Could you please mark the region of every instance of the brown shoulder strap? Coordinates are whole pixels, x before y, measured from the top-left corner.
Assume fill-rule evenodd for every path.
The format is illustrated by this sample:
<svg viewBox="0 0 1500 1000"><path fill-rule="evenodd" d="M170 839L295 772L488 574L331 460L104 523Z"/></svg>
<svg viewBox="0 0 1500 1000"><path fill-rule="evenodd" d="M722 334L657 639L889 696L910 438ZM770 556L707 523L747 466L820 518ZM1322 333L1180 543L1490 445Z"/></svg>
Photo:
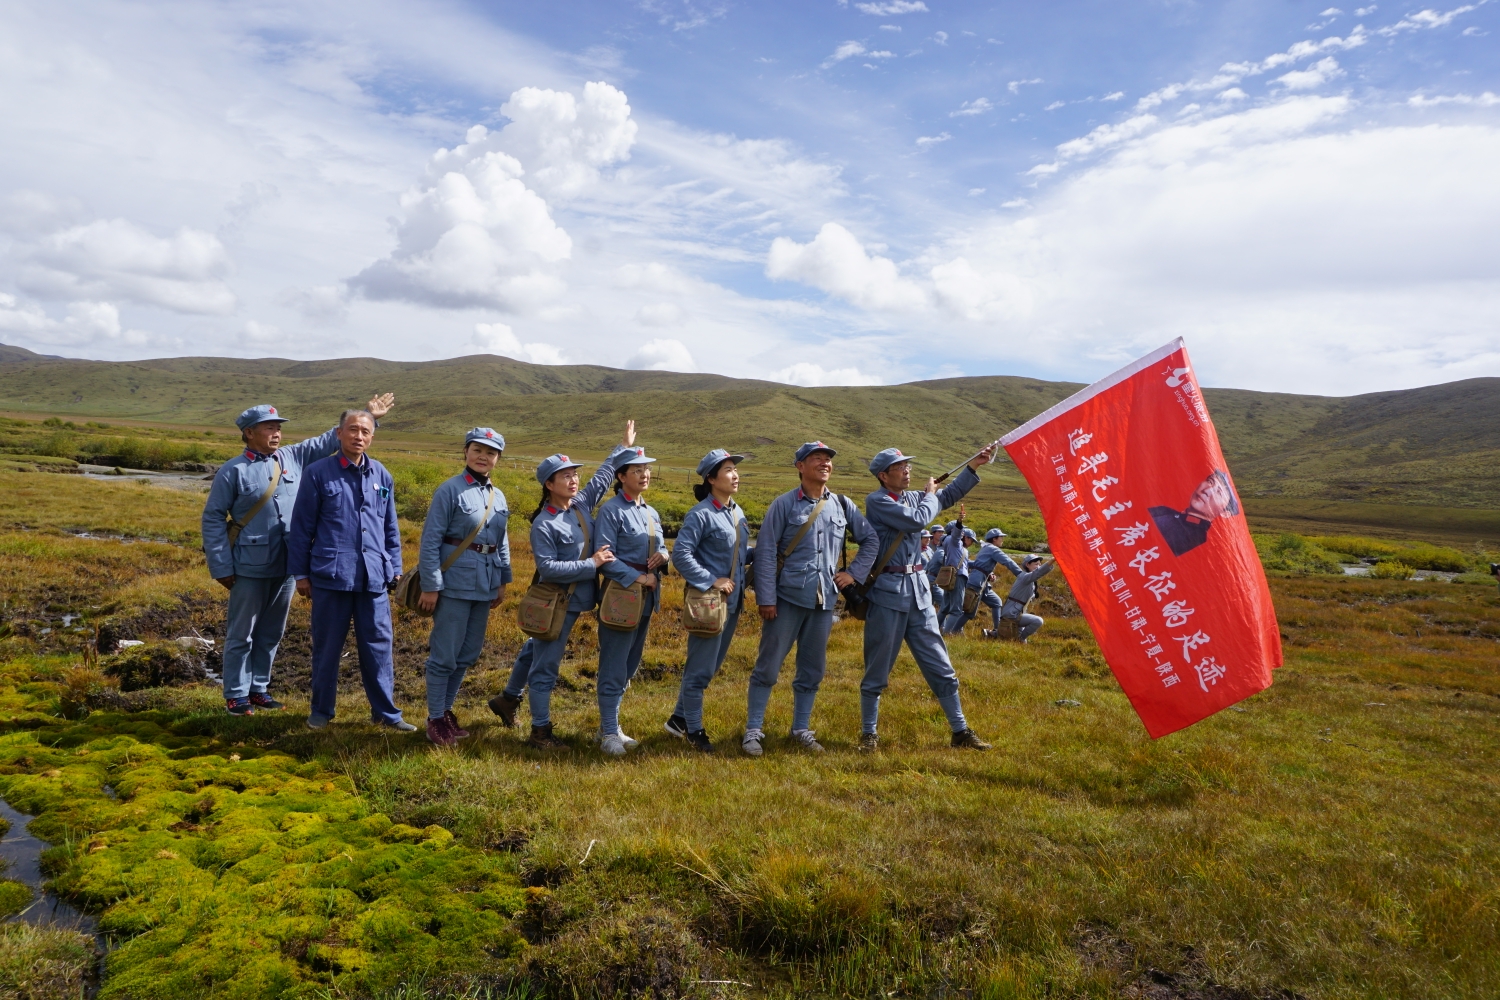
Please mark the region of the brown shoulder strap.
<svg viewBox="0 0 1500 1000"><path fill-rule="evenodd" d="M463 552L467 550L487 524L491 513L495 494L499 491L491 487L489 496L484 513L479 523L449 555L441 564L440 573L446 573L456 562Z"/></svg>
<svg viewBox="0 0 1500 1000"><path fill-rule="evenodd" d="M229 516L228 536L230 545L234 546L239 535L248 524L252 522L270 500L278 487L282 474L281 464L272 456L270 460L275 468L267 488L248 511L242 522Z"/></svg>
<svg viewBox="0 0 1500 1000"><path fill-rule="evenodd" d="M799 529L787 547L780 554L780 558L784 560L795 550L815 522L826 502L828 496L825 492L824 497L820 498L808 518Z"/></svg>

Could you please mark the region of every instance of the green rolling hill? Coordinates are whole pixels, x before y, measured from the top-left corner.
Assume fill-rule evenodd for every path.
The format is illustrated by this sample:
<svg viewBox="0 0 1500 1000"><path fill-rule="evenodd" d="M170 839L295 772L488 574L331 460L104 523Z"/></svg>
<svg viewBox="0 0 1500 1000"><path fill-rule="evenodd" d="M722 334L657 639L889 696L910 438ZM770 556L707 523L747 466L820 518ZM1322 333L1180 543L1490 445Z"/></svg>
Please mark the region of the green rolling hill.
<svg viewBox="0 0 1500 1000"><path fill-rule="evenodd" d="M15 413L144 420L202 427L223 427L246 405L271 400L294 418L290 433L309 433L327 426L341 408L359 404L376 390L396 392L400 404L385 426L409 435L449 438L478 422L502 428L516 454L543 454L557 446L597 449L608 445L627 416L640 420L645 440L665 454L686 459L718 443L769 458L784 456L798 443L818 436L857 457L894 444L920 456L928 469L957 463L982 442L992 439L1077 390L1080 384L1006 376L943 379L892 386L804 388L716 375L620 370L588 365L540 366L488 355L420 363L361 358L326 360L187 358L109 362L51 358L0 345L0 408ZM1204 392L1242 494L1262 511L1341 510L1341 522L1355 505L1470 509L1477 531L1500 504L1500 378L1480 378L1434 386L1348 397L1326 397L1207 388Z"/></svg>

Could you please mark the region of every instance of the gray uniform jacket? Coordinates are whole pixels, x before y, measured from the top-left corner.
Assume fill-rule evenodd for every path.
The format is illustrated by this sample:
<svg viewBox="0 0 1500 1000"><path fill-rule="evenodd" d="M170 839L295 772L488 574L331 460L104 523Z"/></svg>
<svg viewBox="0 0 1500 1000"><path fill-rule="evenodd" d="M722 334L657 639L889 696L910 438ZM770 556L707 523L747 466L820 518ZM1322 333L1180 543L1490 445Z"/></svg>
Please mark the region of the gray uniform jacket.
<svg viewBox="0 0 1500 1000"><path fill-rule="evenodd" d="M1053 562L1044 564L1037 569L1019 574L1007 597L1002 610L1002 617L1011 618L1023 611L1026 605L1035 598L1037 591L1037 580L1052 570L1057 563Z"/></svg>
<svg viewBox="0 0 1500 1000"><path fill-rule="evenodd" d="M997 565L1003 565L1018 578L1025 570L997 546L987 542L981 546L980 552L969 563L968 586L977 589L985 584L989 575Z"/></svg>
<svg viewBox="0 0 1500 1000"><path fill-rule="evenodd" d="M594 550L595 528L592 511L614 480L615 462L628 450L621 444L615 448L588 482L574 498L568 509L544 506L532 523L529 538L539 578L544 582L567 585L576 584L568 606L569 611L584 612L595 606L597 571L590 557ZM579 521L580 515L587 530L586 543Z"/></svg>
<svg viewBox="0 0 1500 1000"><path fill-rule="evenodd" d="M743 599L744 582L749 554L749 526L740 507L731 499L727 505L720 505L712 495L692 507L685 517L672 550L671 562L689 586L706 591L716 579L729 577L731 565L738 563L733 580L734 588L727 602L729 614L738 609ZM737 546L739 551L738 558L733 555Z"/></svg>
<svg viewBox="0 0 1500 1000"><path fill-rule="evenodd" d="M869 494L865 504L866 513L878 536L877 552L880 556L901 536L901 542L881 573L866 594L871 602L898 611L932 607L930 581L921 563L920 532L942 510L955 504L979 483L979 477L967 466L955 480L931 496L917 489L896 493L883 489Z"/></svg>
<svg viewBox="0 0 1500 1000"><path fill-rule="evenodd" d="M945 539L942 547L943 555L943 565L951 565L956 567L959 578L966 581L968 569L968 552L967 547L962 538L962 528L951 533Z"/></svg>
<svg viewBox="0 0 1500 1000"><path fill-rule="evenodd" d="M818 499L804 494L800 487L775 498L769 506L758 534L754 560L756 600L759 605L773 605L782 600L806 608L834 609L838 591L832 576L838 571L846 534L851 532L859 548L847 571L858 581L868 575L877 557L878 538L874 528L848 499L829 492L816 524L807 531L795 550L787 554L779 580L777 572L777 553L788 546L815 509Z"/></svg>
<svg viewBox="0 0 1500 1000"><path fill-rule="evenodd" d="M334 428L320 435L279 449L271 456L262 456L247 449L221 466L214 478L202 515L201 532L210 575L217 580L233 575L254 578L283 578L287 576L285 543L304 466L338 451L340 447ZM232 513L236 520L242 520L269 486L275 461L283 471L275 494L241 531L233 548L229 544L226 516Z"/></svg>
<svg viewBox="0 0 1500 1000"><path fill-rule="evenodd" d="M500 586L511 583L512 575L507 527L509 513L505 495L492 484L478 479L467 470L441 484L434 493L424 524L420 544L419 567L423 592L442 592L445 596L472 601L491 601L497 596ZM463 541L473 531L489 506L489 517L472 544L497 547L491 553L479 553L468 547L456 560L445 574L440 567L457 546L444 541L445 537Z"/></svg>
<svg viewBox="0 0 1500 1000"><path fill-rule="evenodd" d="M634 502L628 501L622 492L605 501L598 513L593 547L596 552L603 545L610 545L616 559L601 566L602 575L628 587L643 573L656 572L660 581L661 568L651 572L647 567L649 558L654 552L668 557L660 514L640 497ZM660 582L653 590L653 610L660 606Z"/></svg>

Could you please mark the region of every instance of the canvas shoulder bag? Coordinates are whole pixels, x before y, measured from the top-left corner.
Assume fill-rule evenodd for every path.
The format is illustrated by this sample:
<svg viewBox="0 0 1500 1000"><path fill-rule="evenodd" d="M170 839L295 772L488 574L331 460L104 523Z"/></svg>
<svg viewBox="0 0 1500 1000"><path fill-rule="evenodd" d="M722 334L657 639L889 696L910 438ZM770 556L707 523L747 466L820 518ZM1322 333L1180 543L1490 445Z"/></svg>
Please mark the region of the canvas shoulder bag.
<svg viewBox="0 0 1500 1000"><path fill-rule="evenodd" d="M866 619L870 603L868 593L906 537L906 533L898 533L895 539L882 554L864 583L847 588L844 594L846 613L851 617L861 621Z"/></svg>
<svg viewBox="0 0 1500 1000"><path fill-rule="evenodd" d="M957 567L950 564L945 564L938 569L934 579L935 586L946 591L952 589L957 581Z"/></svg>
<svg viewBox="0 0 1500 1000"><path fill-rule="evenodd" d="M971 615L975 613L979 605L982 594L983 588L967 587L965 593L962 605L963 613L967 615Z"/></svg>
<svg viewBox="0 0 1500 1000"><path fill-rule="evenodd" d="M227 529L229 543L231 547L235 545L240 534L246 526L253 521L275 494L282 476L282 468L273 456L270 460L275 468L267 488L245 515L243 521L234 519L231 515L226 518L228 525Z"/></svg>
<svg viewBox="0 0 1500 1000"><path fill-rule="evenodd" d="M524 633L543 642L552 642L560 637L568 606L577 584L564 585L540 581L539 571L534 571L532 580L517 609L518 624ZM574 506L573 512L579 523L583 539L580 558L589 550L589 539L587 527L581 512Z"/></svg>
<svg viewBox="0 0 1500 1000"><path fill-rule="evenodd" d="M693 635L712 636L721 634L727 622L728 614L728 596L712 587L705 591L685 584L681 619L684 630ZM743 519L736 510L732 546L732 559L728 579L734 580L738 570L741 546L740 539L740 529Z"/></svg>
<svg viewBox="0 0 1500 1000"><path fill-rule="evenodd" d="M600 598L598 617L601 626L617 631L633 631L640 626L646 597L643 586L637 581L625 586L610 578L605 582ZM656 544L655 521L648 516L648 559Z"/></svg>
<svg viewBox="0 0 1500 1000"><path fill-rule="evenodd" d="M420 605L421 589L420 572L414 566L412 571L404 574L394 593L397 604L405 607L424 617L431 617L436 611L424 611ZM472 544L489 521L494 499L499 490L491 488L489 498L479 523L448 556L440 565L440 573L447 573L462 554Z"/></svg>

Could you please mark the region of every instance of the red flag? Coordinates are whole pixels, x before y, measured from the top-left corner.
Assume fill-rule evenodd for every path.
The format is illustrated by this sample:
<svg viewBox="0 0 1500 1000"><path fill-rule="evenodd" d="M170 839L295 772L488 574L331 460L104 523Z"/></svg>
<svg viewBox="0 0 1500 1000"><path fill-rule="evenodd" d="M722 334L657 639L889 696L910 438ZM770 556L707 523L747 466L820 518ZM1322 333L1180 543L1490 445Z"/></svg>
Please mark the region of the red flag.
<svg viewBox="0 0 1500 1000"><path fill-rule="evenodd" d="M1051 548L1115 676L1153 739L1182 729L1269 686L1283 653L1269 589L1214 429L1180 338L1066 399L1002 438L1002 445L1028 481L1044 516Z"/></svg>

